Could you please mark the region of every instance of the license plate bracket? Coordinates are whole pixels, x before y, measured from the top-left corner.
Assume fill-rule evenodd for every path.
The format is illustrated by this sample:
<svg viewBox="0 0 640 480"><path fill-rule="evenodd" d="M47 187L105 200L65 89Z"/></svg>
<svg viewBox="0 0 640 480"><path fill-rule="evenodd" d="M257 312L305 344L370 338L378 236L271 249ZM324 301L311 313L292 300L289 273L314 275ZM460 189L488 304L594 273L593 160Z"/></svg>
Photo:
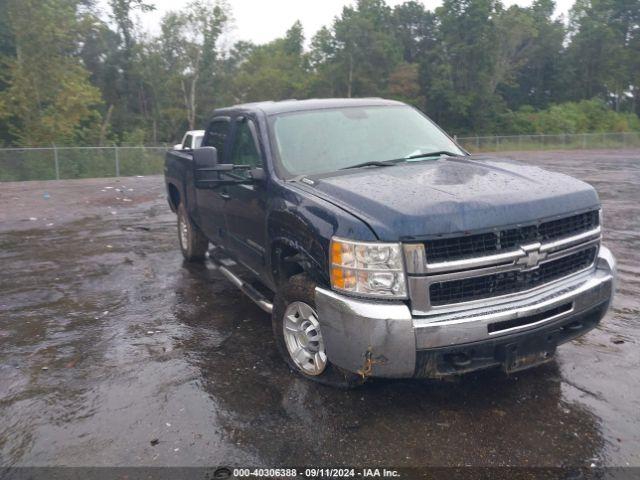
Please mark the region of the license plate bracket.
<svg viewBox="0 0 640 480"><path fill-rule="evenodd" d="M505 372L511 373L523 370L552 360L555 354L557 343L554 339L552 334L548 336L537 336L528 338L505 345L503 350L504 354L503 368Z"/></svg>

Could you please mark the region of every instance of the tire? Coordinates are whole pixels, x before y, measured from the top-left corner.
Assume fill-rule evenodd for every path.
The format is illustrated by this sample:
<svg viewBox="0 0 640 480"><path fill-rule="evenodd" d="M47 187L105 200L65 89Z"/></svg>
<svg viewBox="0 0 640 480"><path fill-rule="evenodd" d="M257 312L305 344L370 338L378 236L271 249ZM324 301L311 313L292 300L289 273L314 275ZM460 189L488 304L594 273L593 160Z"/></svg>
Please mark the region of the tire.
<svg viewBox="0 0 640 480"><path fill-rule="evenodd" d="M208 240L196 225L192 221L183 203L180 203L177 210L177 217L178 237L181 250L185 260L189 262L200 262L204 260L208 247Z"/></svg>
<svg viewBox="0 0 640 480"><path fill-rule="evenodd" d="M353 388L364 383L365 379L360 375L346 371L334 365L324 356L324 363L316 360L319 353L321 359L324 352L324 343L315 311L315 282L305 274L301 273L291 277L276 293L272 315L272 327L278 349L283 358L291 369L310 380L337 388ZM293 337L302 336L311 352L304 347L298 360L294 359L291 352L301 345ZM292 333L291 326L301 328L296 333ZM295 324L285 317L296 316ZM285 324L289 327L289 331L285 334ZM303 331L311 333L303 336ZM298 312L301 316L296 317Z"/></svg>

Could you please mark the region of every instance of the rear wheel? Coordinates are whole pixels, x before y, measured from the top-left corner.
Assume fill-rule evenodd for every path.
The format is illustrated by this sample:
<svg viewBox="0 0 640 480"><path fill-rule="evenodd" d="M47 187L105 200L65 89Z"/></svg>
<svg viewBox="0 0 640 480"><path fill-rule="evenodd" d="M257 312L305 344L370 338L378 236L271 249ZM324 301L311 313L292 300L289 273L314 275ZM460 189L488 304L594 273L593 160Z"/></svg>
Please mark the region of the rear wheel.
<svg viewBox="0 0 640 480"><path fill-rule="evenodd" d="M332 364L326 356L325 343L315 306L315 283L306 274L302 273L291 277L276 294L272 316L272 326L278 349L290 368L311 380L338 388L350 388L361 384L365 381L361 376L344 370Z"/></svg>
<svg viewBox="0 0 640 480"><path fill-rule="evenodd" d="M192 222L184 205L181 203L178 208L177 213L177 219L178 235L181 251L186 261L193 262L204 260L206 252L208 248L208 240L196 225Z"/></svg>

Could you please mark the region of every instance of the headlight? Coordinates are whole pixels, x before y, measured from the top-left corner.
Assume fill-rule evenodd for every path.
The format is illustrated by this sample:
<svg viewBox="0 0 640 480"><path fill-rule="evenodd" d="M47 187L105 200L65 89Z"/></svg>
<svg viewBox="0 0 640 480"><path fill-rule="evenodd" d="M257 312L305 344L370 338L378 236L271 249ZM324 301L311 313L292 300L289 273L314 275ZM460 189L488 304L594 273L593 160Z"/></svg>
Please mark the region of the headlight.
<svg viewBox="0 0 640 480"><path fill-rule="evenodd" d="M331 284L333 289L365 296L379 297L406 298L407 294L401 247L399 243L370 243L349 241L333 237L331 242L330 265Z"/></svg>

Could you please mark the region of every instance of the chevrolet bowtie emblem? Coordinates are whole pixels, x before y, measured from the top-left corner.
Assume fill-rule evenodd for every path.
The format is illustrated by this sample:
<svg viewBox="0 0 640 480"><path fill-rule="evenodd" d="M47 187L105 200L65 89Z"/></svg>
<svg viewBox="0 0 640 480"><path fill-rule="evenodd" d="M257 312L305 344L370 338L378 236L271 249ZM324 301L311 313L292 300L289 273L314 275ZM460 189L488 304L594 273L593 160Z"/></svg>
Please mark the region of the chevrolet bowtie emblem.
<svg viewBox="0 0 640 480"><path fill-rule="evenodd" d="M518 259L516 263L519 265L521 265L523 270L532 270L538 267L541 261L547 257L547 252L540 252L541 244L537 243L535 244L526 245L520 247L522 254Z"/></svg>

